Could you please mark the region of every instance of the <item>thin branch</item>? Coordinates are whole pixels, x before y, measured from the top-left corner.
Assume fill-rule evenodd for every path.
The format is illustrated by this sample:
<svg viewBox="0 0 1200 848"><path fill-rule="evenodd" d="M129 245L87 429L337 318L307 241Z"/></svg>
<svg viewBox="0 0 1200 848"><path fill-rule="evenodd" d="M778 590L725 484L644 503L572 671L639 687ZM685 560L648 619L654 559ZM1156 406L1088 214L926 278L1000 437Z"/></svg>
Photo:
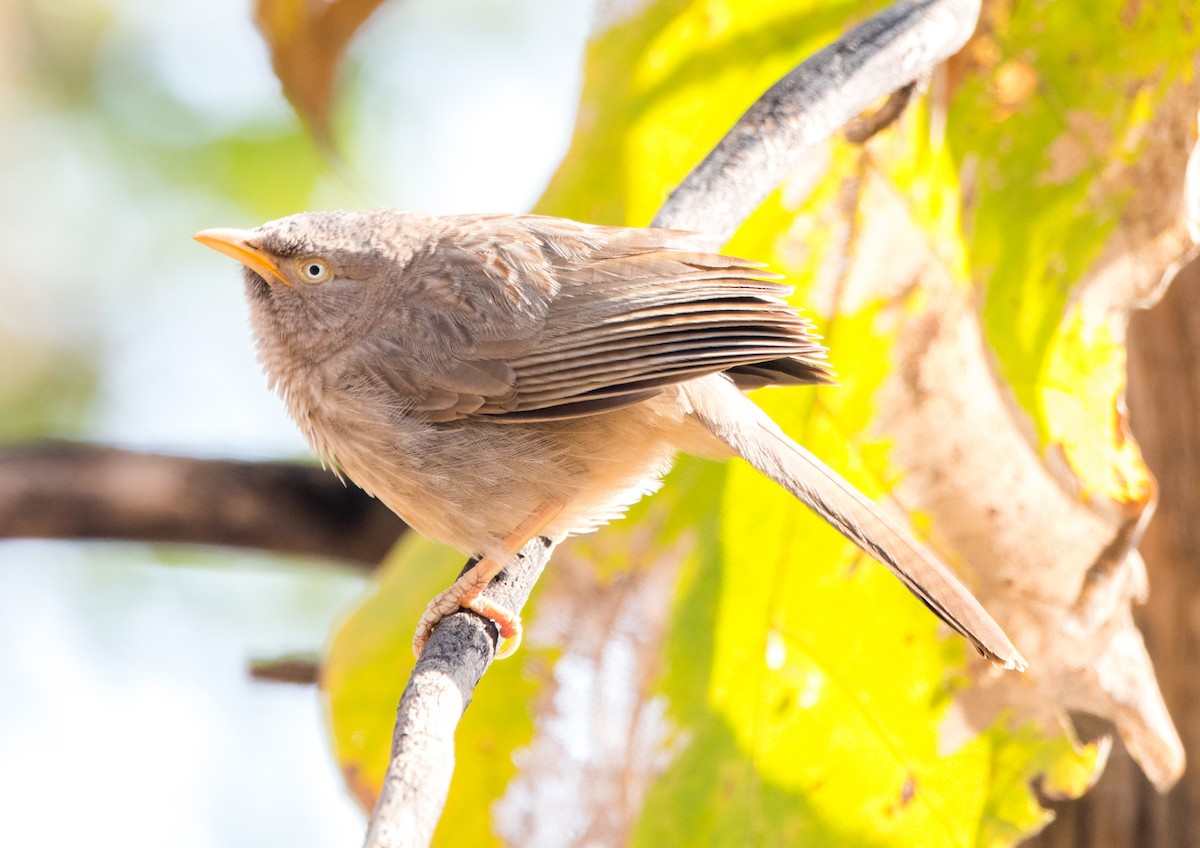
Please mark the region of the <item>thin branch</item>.
<svg viewBox="0 0 1200 848"><path fill-rule="evenodd" d="M374 568L407 527L391 511L356 487L343 485L332 474L314 466L284 463L197 459L78 444L53 442L0 448L0 538L115 539L164 543L236 546L339 560Z"/></svg>
<svg viewBox="0 0 1200 848"><path fill-rule="evenodd" d="M251 661L248 671L251 678L257 681L272 683L283 683L297 685L316 685L320 680L320 661L318 655L305 653L266 659L256 659Z"/></svg>
<svg viewBox="0 0 1200 848"><path fill-rule="evenodd" d="M890 7L801 64L762 96L670 197L653 223L729 237L780 181L811 145L823 140L878 99L906 85L958 50L973 30L979 9L978 0L905 0ZM454 763L453 732L494 652L495 638L485 639L482 621L472 613L459 612L440 622L415 668L399 704L391 759L384 787L369 824L365 848L415 848L428 845L445 802ZM520 610L528 593L509 594L511 584L531 588L549 557L550 549L537 539L523 551L523 559L490 585L487 594L511 609Z"/></svg>
<svg viewBox="0 0 1200 848"><path fill-rule="evenodd" d="M910 102L917 88L917 82L913 81L891 93L883 105L877 110L859 115L846 124L843 132L847 140L856 145L863 145L877 134L897 122Z"/></svg>
<svg viewBox="0 0 1200 848"><path fill-rule="evenodd" d="M413 670L399 703L388 770L366 834L365 848L415 848L429 844L446 799L454 766L454 732L476 686L493 659L499 636L495 624L470 611L462 610L439 621ZM549 539L541 538L528 542L514 566L501 573L488 587L487 596L509 609L521 610L555 547Z"/></svg>

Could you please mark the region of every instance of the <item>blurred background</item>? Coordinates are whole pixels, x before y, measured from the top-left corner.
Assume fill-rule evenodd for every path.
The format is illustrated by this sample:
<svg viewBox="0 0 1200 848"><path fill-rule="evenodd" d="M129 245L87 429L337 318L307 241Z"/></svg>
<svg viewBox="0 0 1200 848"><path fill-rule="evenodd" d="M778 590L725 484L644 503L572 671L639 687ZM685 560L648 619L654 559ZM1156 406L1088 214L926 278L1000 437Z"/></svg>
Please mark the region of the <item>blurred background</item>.
<svg viewBox="0 0 1200 848"><path fill-rule="evenodd" d="M352 46L334 124L343 162L332 167L319 155L281 94L247 2L162 3L145 0L10 0L0 5L0 252L8 266L0 276L0 439L64 438L191 455L254 459L307 457L306 447L254 363L236 265L190 241L191 233L210 226L247 226L305 209L388 205L430 211L521 211L533 205L566 147L574 118L582 51L593 13L592 0L531 0L515 5L476 0L412 0L384 5ZM320 647L339 611L364 589L363 578L321 563L279 559L240 551L168 550L139 545L4 541L0 551L0 845L154 845L199 846L355 844L364 820L343 790L324 737L322 705L315 688L250 682L247 661Z"/></svg>

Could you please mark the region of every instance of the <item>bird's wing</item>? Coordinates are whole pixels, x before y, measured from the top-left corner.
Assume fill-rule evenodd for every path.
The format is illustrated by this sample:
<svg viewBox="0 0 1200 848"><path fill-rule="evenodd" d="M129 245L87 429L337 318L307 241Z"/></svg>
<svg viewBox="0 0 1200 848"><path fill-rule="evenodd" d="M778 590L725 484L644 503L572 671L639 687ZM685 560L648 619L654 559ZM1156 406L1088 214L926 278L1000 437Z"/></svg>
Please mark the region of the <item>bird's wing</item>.
<svg viewBox="0 0 1200 848"><path fill-rule="evenodd" d="M554 420L598 413L648 399L670 385L725 370L744 388L776 382L819 383L831 380L823 348L811 334L811 324L783 299L791 291L758 264L697 249L698 236L675 231L596 227L529 215L521 218L464 218L453 234L408 267L417 295L429 301L427 322L442 342L436 349L450 352L422 368L406 369L413 406L434 421L469 417L500 421ZM377 357L385 369L396 357ZM394 340L398 352L412 341Z"/></svg>

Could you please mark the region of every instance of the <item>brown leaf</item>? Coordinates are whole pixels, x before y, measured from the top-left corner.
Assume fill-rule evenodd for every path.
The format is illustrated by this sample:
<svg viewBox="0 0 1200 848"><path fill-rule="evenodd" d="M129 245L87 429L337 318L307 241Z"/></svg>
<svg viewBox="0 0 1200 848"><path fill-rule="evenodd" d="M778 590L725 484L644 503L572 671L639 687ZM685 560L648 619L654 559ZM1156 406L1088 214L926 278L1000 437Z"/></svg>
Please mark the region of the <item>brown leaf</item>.
<svg viewBox="0 0 1200 848"><path fill-rule="evenodd" d="M323 147L332 148L331 110L339 62L354 35L383 0L258 0L255 11L255 21L269 47L274 69L288 99Z"/></svg>

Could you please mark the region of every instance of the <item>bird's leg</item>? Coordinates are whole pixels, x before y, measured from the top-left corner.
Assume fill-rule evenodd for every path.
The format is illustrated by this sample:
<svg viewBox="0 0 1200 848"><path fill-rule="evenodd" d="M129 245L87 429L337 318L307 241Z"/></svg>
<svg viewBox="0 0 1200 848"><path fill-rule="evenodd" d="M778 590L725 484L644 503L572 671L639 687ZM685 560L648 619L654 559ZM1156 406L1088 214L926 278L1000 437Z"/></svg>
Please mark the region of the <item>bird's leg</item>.
<svg viewBox="0 0 1200 848"><path fill-rule="evenodd" d="M521 621L518 614L482 596L484 590L495 576L511 563L527 543L538 535L563 510L563 504L555 500L544 503L524 520L501 543L499 553L484 555L446 590L435 596L429 603L417 627L413 640L413 650L418 659L433 629L440 620L461 607L473 610L496 624L505 643L497 653L496 658L502 659L512 655L520 645L522 630Z"/></svg>

